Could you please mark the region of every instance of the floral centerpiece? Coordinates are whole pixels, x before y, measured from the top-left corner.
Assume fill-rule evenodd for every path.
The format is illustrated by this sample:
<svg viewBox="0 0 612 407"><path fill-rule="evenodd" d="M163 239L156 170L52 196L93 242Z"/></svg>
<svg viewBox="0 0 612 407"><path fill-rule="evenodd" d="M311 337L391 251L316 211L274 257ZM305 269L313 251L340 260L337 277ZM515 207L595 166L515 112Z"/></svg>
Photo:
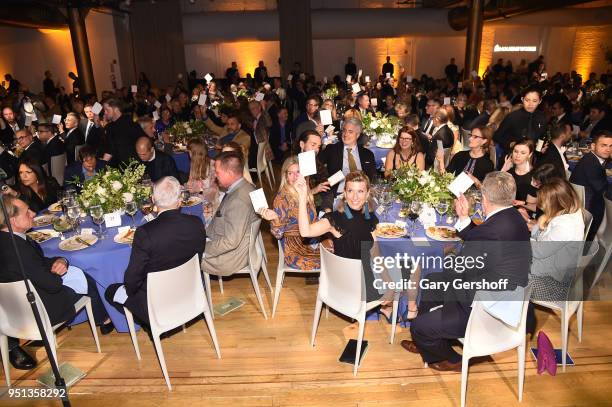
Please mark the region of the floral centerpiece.
<svg viewBox="0 0 612 407"><path fill-rule="evenodd" d="M151 187L142 185L141 181L145 172L145 166L133 160L122 169L108 168L102 170L92 178L84 182L81 192L78 199L82 207L87 210L92 206L99 205L102 207L105 213L109 213L120 210L123 208L125 202L135 201L138 202L149 198L151 194Z"/></svg>
<svg viewBox="0 0 612 407"><path fill-rule="evenodd" d="M383 148L392 148L394 145L397 137L397 133L401 127L401 123L398 117L383 114L380 112L376 112L375 114L367 113L362 117L363 132L370 136L376 136L377 141L376 146Z"/></svg>
<svg viewBox="0 0 612 407"><path fill-rule="evenodd" d="M394 171L393 176L392 190L397 197L404 203L408 203L416 200L433 207L441 202L452 203L453 195L448 188L449 184L453 181L454 177L452 173L440 174L431 170L420 170L413 165L403 167Z"/></svg>
<svg viewBox="0 0 612 407"><path fill-rule="evenodd" d="M333 102L338 95L338 89L336 85L334 84L325 90L324 95L325 99L331 99Z"/></svg>
<svg viewBox="0 0 612 407"><path fill-rule="evenodd" d="M173 137L174 142L185 144L190 139L199 137L205 132L206 128L205 124L200 120L192 120L187 122L185 121L178 121L166 131Z"/></svg>

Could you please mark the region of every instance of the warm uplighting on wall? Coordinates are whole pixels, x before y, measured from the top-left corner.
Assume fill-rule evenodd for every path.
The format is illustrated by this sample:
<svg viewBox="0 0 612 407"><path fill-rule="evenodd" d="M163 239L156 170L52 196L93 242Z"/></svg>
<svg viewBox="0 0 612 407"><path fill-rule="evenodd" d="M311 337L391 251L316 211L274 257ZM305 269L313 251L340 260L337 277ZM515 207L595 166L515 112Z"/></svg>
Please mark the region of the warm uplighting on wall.
<svg viewBox="0 0 612 407"><path fill-rule="evenodd" d="M54 34L62 35L63 34L68 34L69 36L69 31L66 27L66 29L55 29L39 28L38 31L43 34L53 35Z"/></svg>
<svg viewBox="0 0 612 407"><path fill-rule="evenodd" d="M376 50L377 66L380 67L386 62L386 57L391 56L391 61L395 66L396 71L395 76L397 77L399 71L398 62L404 64L405 55L407 46L406 43L406 38L402 37L395 38L384 38L376 40ZM378 75L378 72L374 73Z"/></svg>
<svg viewBox="0 0 612 407"><path fill-rule="evenodd" d="M485 26L483 27L480 53L478 74L481 78L487 68L492 62L493 58L493 54L495 39L495 28Z"/></svg>
<svg viewBox="0 0 612 407"><path fill-rule="evenodd" d="M590 73L596 70L596 66L602 65L603 55L602 48L606 34L606 27L577 27L573 47L571 68L581 75L585 81Z"/></svg>
<svg viewBox="0 0 612 407"><path fill-rule="evenodd" d="M227 61L228 66L230 61L237 61L238 69L243 78L248 72L252 75L260 60L263 60L268 69L268 74L273 75L277 70L273 68L277 65L276 61L280 52L280 43L277 41L265 41L249 40L240 42L224 43L219 57L221 61ZM218 70L224 74L225 68L220 66ZM271 54L275 56L271 59Z"/></svg>

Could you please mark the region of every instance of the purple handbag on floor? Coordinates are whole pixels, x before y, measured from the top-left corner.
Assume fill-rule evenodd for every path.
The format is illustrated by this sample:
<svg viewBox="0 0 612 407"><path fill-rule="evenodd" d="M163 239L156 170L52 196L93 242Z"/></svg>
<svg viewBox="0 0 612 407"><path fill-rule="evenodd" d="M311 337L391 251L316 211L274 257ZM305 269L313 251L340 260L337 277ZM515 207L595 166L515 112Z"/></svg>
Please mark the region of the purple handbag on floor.
<svg viewBox="0 0 612 407"><path fill-rule="evenodd" d="M555 352L551 342L547 335L542 331L538 332L537 344L538 348L537 361L537 371L539 375L546 371L552 376L556 376L557 365L556 361Z"/></svg>

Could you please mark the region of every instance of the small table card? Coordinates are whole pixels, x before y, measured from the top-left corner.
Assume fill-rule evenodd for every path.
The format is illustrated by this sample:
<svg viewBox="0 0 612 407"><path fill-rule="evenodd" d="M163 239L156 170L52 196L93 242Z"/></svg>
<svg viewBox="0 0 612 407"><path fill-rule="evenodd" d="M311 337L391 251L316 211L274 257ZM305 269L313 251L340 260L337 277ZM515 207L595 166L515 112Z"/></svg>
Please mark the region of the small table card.
<svg viewBox="0 0 612 407"><path fill-rule="evenodd" d="M407 75L406 78L406 80L408 84L412 83L413 79L414 78L410 75Z"/></svg>
<svg viewBox="0 0 612 407"><path fill-rule="evenodd" d="M91 228L82 228L81 230L81 234L84 235L92 235L93 233L93 229Z"/></svg>
<svg viewBox="0 0 612 407"><path fill-rule="evenodd" d="M268 207L267 201L264 192L262 188L256 190L249 193L253 207L255 211L256 212L258 212L262 209L267 209Z"/></svg>
<svg viewBox="0 0 612 407"><path fill-rule="evenodd" d="M535 150L540 153L544 145L544 140L542 139L538 139L537 146L536 144Z"/></svg>
<svg viewBox="0 0 612 407"><path fill-rule="evenodd" d="M172 96L170 94L166 94L165 97L166 101L169 102L172 100Z"/></svg>
<svg viewBox="0 0 612 407"><path fill-rule="evenodd" d="M449 105L451 102L451 98L449 97L445 97L443 100L443 104L445 105Z"/></svg>
<svg viewBox="0 0 612 407"><path fill-rule="evenodd" d="M131 92L133 93L137 93L138 91L137 85L131 85Z"/></svg>
<svg viewBox="0 0 612 407"><path fill-rule="evenodd" d="M153 120L155 121L159 120L159 115L157 111L153 111L152 116L153 114Z"/></svg>
<svg viewBox="0 0 612 407"><path fill-rule="evenodd" d="M353 93L357 93L361 92L361 86L357 83L356 83L352 85L352 89Z"/></svg>
<svg viewBox="0 0 612 407"><path fill-rule="evenodd" d="M300 173L304 177L312 175L317 173L316 166L315 152L312 150L298 154L298 157Z"/></svg>
<svg viewBox="0 0 612 407"><path fill-rule="evenodd" d="M377 98L371 98L370 101L372 107L377 107Z"/></svg>
<svg viewBox="0 0 612 407"><path fill-rule="evenodd" d="M365 78L365 82L367 83L371 82L370 80L370 76L366 75Z"/></svg>
<svg viewBox="0 0 612 407"><path fill-rule="evenodd" d="M103 107L99 102L95 102L93 106L92 107L92 111L94 114L98 114L102 111Z"/></svg>
<svg viewBox="0 0 612 407"><path fill-rule="evenodd" d="M333 123L331 111L329 110L324 109L319 111L321 122L322 125L330 125Z"/></svg>
<svg viewBox="0 0 612 407"><path fill-rule="evenodd" d="M292 81L293 77L292 73L291 75L290 73L287 77L287 81Z"/></svg>
<svg viewBox="0 0 612 407"><path fill-rule="evenodd" d="M255 95L255 101L260 102L264 99L264 94L260 92L257 92Z"/></svg>
<svg viewBox="0 0 612 407"><path fill-rule="evenodd" d="M198 105L203 106L206 104L207 96L205 93L201 93L199 96L198 101Z"/></svg>
<svg viewBox="0 0 612 407"><path fill-rule="evenodd" d="M392 78L391 77L391 73L390 72L386 72L386 79Z"/></svg>
<svg viewBox="0 0 612 407"><path fill-rule="evenodd" d="M473 181L465 172L461 172L451 183L447 188L457 197L458 197L473 185Z"/></svg>
<svg viewBox="0 0 612 407"><path fill-rule="evenodd" d="M160 102L156 100L154 104L155 108L158 109L162 107L160 106L162 106Z"/></svg>
<svg viewBox="0 0 612 407"><path fill-rule="evenodd" d="M346 77L346 81L347 83L351 83L352 79L352 76L351 75L347 75Z"/></svg>
<svg viewBox="0 0 612 407"><path fill-rule="evenodd" d="M119 213L115 212L107 214L104 215L104 217L105 223L107 228L121 226L121 217Z"/></svg>
<svg viewBox="0 0 612 407"><path fill-rule="evenodd" d="M345 177L342 171L340 170L328 178L328 180L330 187L335 185L343 180Z"/></svg>
<svg viewBox="0 0 612 407"><path fill-rule="evenodd" d="M54 114L52 120L52 124L56 124L56 125L60 123L61 121L62 116L60 115Z"/></svg>
<svg viewBox="0 0 612 407"><path fill-rule="evenodd" d="M213 78L210 74L211 73L207 73L204 77L204 79L208 82L206 83L210 83L211 82Z"/></svg>

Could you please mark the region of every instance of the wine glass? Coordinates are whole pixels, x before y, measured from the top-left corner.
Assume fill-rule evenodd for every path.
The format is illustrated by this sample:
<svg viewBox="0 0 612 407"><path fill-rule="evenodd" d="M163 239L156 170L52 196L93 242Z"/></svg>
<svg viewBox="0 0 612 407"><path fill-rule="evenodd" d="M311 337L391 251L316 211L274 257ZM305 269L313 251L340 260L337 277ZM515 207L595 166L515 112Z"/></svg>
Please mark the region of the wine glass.
<svg viewBox="0 0 612 407"><path fill-rule="evenodd" d="M70 221L71 225L74 230L76 235L80 234L78 230L78 225L80 214L80 209L78 205L72 205L67 208L66 215Z"/></svg>
<svg viewBox="0 0 612 407"><path fill-rule="evenodd" d="M102 225L104 222L104 213L103 208L99 205L95 205L90 207L90 214L92 218L93 223L97 225L99 230L98 233L98 238L103 239Z"/></svg>
<svg viewBox="0 0 612 407"><path fill-rule="evenodd" d="M411 227L412 233L414 233L416 229L416 222L419 218L422 207L421 201L413 200L410 205L410 212L408 216L411 221Z"/></svg>
<svg viewBox="0 0 612 407"><path fill-rule="evenodd" d="M188 204L191 197L191 194L188 188L183 188L181 194L183 206Z"/></svg>
<svg viewBox="0 0 612 407"><path fill-rule="evenodd" d="M436 211L438 214L440 218L439 222L442 222L442 216L447 212L448 208L448 203L444 201L440 201L435 207Z"/></svg>
<svg viewBox="0 0 612 407"><path fill-rule="evenodd" d="M136 202L132 200L133 201L126 202L125 205L125 210L127 214L131 217L133 227L136 228L134 221L134 216L136 213L138 209Z"/></svg>

